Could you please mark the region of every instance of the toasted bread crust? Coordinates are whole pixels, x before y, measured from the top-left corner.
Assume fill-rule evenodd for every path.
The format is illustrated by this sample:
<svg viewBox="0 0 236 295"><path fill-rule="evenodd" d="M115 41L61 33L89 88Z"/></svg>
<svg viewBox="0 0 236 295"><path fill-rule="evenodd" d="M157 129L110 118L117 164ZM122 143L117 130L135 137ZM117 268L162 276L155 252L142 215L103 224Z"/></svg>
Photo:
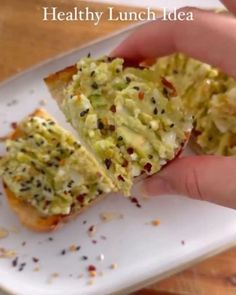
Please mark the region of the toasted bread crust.
<svg viewBox="0 0 236 295"><path fill-rule="evenodd" d="M82 208L79 210L68 215L64 215L44 216L40 215L38 211L32 206L26 202L16 197L13 192L9 189L5 183L3 183L4 190L9 204L12 209L17 215L23 225L24 225L29 229L39 232L48 232L53 230L72 219L96 202L103 198L104 194L98 197L87 206ZM19 126L7 137L12 140L22 137L23 133ZM38 109L30 115L30 117L37 116L37 117L50 118L50 116L42 109Z"/></svg>
<svg viewBox="0 0 236 295"><path fill-rule="evenodd" d="M62 70L48 76L49 77L44 78L44 80L52 95L56 100L59 105L61 105L63 101L64 97L63 96L63 90L71 80L73 75L77 73L77 69L75 65L72 65Z"/></svg>

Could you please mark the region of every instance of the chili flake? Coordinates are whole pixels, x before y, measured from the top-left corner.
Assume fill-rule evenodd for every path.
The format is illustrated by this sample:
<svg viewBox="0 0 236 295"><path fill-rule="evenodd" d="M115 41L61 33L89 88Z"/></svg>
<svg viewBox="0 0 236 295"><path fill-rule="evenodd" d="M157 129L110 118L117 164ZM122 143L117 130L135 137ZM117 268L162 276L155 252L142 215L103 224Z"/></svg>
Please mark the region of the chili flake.
<svg viewBox="0 0 236 295"><path fill-rule="evenodd" d="M118 178L119 181L121 181L125 182L125 180L122 175L119 175Z"/></svg>
<svg viewBox="0 0 236 295"><path fill-rule="evenodd" d="M128 154L130 155L134 153L134 149L131 147L130 146L127 150Z"/></svg>
<svg viewBox="0 0 236 295"><path fill-rule="evenodd" d="M114 113L116 113L116 107L117 106L113 105L110 107L110 111Z"/></svg>
<svg viewBox="0 0 236 295"><path fill-rule="evenodd" d="M144 165L144 169L149 173L150 173L152 168L152 164L151 163L147 163Z"/></svg>
<svg viewBox="0 0 236 295"><path fill-rule="evenodd" d="M115 127L114 125L109 125L109 130L113 132L114 132L116 128Z"/></svg>
<svg viewBox="0 0 236 295"><path fill-rule="evenodd" d="M144 98L144 92L142 91L140 91L138 95L138 98L141 100L145 99Z"/></svg>

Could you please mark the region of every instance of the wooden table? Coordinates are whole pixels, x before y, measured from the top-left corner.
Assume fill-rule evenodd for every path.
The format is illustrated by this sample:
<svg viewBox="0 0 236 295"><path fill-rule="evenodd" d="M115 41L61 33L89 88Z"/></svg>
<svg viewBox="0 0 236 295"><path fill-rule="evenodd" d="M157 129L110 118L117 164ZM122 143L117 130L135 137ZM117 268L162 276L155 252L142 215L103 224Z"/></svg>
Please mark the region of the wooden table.
<svg viewBox="0 0 236 295"><path fill-rule="evenodd" d="M12 75L25 69L37 63L73 48L78 47L87 42L121 29L131 23L108 22L104 19L97 28L93 24L86 22L42 22L42 6L48 6L50 1L42 0L0 0L0 80L4 80ZM169 294L214 295L236 295L236 248L208 260L183 272L161 282L155 284L135 293L136 295ZM75 0L51 0L50 5L59 7L66 10L77 5L81 7L88 6L92 8L101 10L105 8L104 5L97 3L90 4ZM116 7L121 11L129 9L122 7Z"/></svg>

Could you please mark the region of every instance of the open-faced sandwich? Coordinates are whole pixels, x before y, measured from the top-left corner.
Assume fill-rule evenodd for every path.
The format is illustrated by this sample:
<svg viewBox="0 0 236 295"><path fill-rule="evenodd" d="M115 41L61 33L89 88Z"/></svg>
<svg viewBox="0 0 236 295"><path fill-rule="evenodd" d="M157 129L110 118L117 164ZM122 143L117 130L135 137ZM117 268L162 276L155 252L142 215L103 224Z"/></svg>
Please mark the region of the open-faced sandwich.
<svg viewBox="0 0 236 295"><path fill-rule="evenodd" d="M218 70L209 65L187 57L182 54L176 54L159 59L153 66L153 70L155 71L157 76L163 75L173 83L182 99L188 112L193 114L194 118L194 128L190 142L192 146L198 153L222 155L229 156L236 155L236 81Z"/></svg>
<svg viewBox="0 0 236 295"><path fill-rule="evenodd" d="M126 66L123 59L105 57L98 59L88 57L82 59L75 65L53 74L45 79L46 84L68 120L76 130L83 144L96 158L103 170L114 184L117 189L128 196L135 177L151 175L157 172L167 163L176 157L183 148L190 134L192 125L191 116L186 113L184 106L173 85L165 77L157 78L154 71L150 68L130 67Z"/></svg>
<svg viewBox="0 0 236 295"><path fill-rule="evenodd" d="M78 214L92 203L108 193L116 189L110 180L103 172L92 155L88 153L75 138L72 134L62 128L44 111L40 109L36 111L21 122L10 136L6 143L6 149L7 153L4 157L0 159L0 175L2 175L5 190L7 198L11 207L16 213L24 225L36 231L48 231L53 229L60 224L73 216Z"/></svg>

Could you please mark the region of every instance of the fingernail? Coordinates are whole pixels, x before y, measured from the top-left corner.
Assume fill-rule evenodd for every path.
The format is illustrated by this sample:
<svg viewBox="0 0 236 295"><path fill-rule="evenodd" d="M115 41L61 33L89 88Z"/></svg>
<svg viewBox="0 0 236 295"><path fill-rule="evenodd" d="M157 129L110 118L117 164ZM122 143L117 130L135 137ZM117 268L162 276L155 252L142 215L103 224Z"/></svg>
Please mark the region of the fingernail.
<svg viewBox="0 0 236 295"><path fill-rule="evenodd" d="M174 193L174 192L170 185L165 179L158 177L153 177L155 178L146 179L148 180L144 181L143 186L142 188L145 194L149 196L156 196L165 194L169 194Z"/></svg>

